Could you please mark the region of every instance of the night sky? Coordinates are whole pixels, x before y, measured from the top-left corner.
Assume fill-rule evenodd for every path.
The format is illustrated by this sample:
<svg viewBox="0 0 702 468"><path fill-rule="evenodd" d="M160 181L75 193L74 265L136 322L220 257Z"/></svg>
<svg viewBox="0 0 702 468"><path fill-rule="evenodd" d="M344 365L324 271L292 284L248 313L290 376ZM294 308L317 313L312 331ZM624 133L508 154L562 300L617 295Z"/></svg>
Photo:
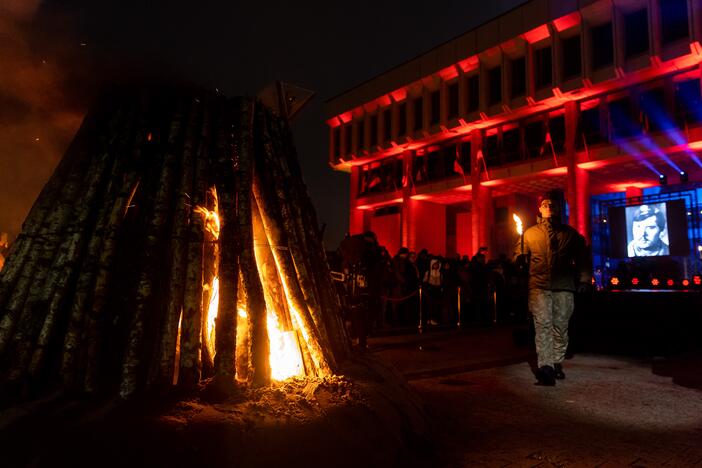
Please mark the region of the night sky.
<svg viewBox="0 0 702 468"><path fill-rule="evenodd" d="M0 0L0 232L18 233L20 223L67 146L95 92L102 83L142 77L189 82L219 90L227 95L252 95L277 78L317 92L316 97L292 123L305 179L317 210L319 222L327 224L325 238L326 248L335 248L348 228L348 174L333 172L327 164L327 133L324 110L324 101L380 73L519 5L525 0L458 1L438 0L417 6L405 1L367 2L294 2L273 0L242 2L141 2L120 0L78 1Z"/></svg>

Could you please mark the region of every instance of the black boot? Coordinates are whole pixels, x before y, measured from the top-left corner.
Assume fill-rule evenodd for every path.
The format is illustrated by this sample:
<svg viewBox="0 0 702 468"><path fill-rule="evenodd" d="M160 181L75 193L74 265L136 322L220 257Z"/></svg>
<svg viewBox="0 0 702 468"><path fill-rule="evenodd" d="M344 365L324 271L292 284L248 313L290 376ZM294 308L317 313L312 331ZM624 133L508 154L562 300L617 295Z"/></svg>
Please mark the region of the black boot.
<svg viewBox="0 0 702 468"><path fill-rule="evenodd" d="M537 382L536 385L547 386L554 386L556 382L555 381L555 372L553 367L546 365L548 366L543 366L538 369L536 373Z"/></svg>
<svg viewBox="0 0 702 468"><path fill-rule="evenodd" d="M563 380L566 376L562 369L562 365L560 363L556 363L555 365L554 363L554 375L555 379Z"/></svg>

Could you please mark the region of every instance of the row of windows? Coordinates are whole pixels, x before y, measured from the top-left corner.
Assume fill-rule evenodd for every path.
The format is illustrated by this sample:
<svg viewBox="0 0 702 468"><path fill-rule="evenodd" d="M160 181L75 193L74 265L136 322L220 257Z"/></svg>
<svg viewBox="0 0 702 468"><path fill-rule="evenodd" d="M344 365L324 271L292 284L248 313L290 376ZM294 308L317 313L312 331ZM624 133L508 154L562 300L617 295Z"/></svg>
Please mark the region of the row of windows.
<svg viewBox="0 0 702 468"><path fill-rule="evenodd" d="M700 79L677 82L672 89L673 95L672 107L666 105L664 86L654 87L635 94L623 96L609 101L603 106L597 105L581 111L577 127L576 146L580 150L599 143L633 137L644 133L683 128L691 124L702 124L702 96ZM396 191L406 184L419 185L451 177L468 176L470 171L471 142L453 143L416 155L412 161L410 177L404 177L402 160L394 157L384 161L365 164L361 169L358 189L359 196ZM531 159L546 158L562 154L565 149L565 118L563 114L554 116L547 113L540 116L533 116L515 126L506 126L488 131L482 147L485 164L489 168Z"/></svg>
<svg viewBox="0 0 702 468"><path fill-rule="evenodd" d="M344 154L348 155L361 148L374 148L380 143L389 143L393 136L393 118L391 108L380 111L382 121L382 135L379 135L380 125L378 114L373 114L369 117L368 130L364 119L357 119L354 124L335 129L333 156L338 157ZM397 119L397 136L401 137L423 130L427 123L431 128L441 122L442 96L438 89L429 93L426 104L428 108L425 122L425 98L421 96L410 101L412 115L408 115L407 102L400 102ZM467 113L472 114L480 110L481 78L485 78L485 97L487 106L494 106L503 103L503 66L496 66L485 71L482 75L478 73L465 77L465 90L464 105ZM649 52L650 44L648 21L649 12L646 7L622 16L624 58L630 59ZM665 45L689 37L689 18L687 0L658 0L660 8L661 42ZM595 71L614 65L615 47L613 24L608 22L589 28L590 53L588 58L591 69ZM563 81L579 78L583 72L581 35L560 39L560 73ZM553 48L549 45L534 49L532 56L532 71L534 90L550 89L554 84ZM526 57L522 56L506 61L504 73L510 76L509 86L504 90L509 100L523 97L527 94L528 78ZM445 103L447 120L453 120L460 116L460 83L456 80L446 85ZM341 140L345 142L342 152Z"/></svg>

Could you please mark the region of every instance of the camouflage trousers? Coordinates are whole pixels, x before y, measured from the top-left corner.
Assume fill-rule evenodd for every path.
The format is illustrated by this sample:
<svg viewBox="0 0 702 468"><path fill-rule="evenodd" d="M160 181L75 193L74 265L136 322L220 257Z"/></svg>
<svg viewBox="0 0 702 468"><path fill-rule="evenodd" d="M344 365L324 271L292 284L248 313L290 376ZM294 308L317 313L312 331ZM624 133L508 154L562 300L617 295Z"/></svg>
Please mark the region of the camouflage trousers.
<svg viewBox="0 0 702 468"><path fill-rule="evenodd" d="M551 366L564 360L569 341L568 334L568 325L574 309L574 294L569 291L553 291L541 289L530 289L528 299L529 309L534 319L535 331L535 341L538 360L538 367Z"/></svg>

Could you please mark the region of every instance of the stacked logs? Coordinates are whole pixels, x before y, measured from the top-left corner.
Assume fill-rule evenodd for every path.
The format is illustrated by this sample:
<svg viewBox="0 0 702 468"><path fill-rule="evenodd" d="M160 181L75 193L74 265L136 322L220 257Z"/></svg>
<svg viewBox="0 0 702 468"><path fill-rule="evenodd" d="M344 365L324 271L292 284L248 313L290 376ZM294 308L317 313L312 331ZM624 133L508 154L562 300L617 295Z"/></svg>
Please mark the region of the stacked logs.
<svg viewBox="0 0 702 468"><path fill-rule="evenodd" d="M284 329L296 331L305 374L319 376L334 372L350 350L342 322L339 303L331 281L313 207L302 179L288 124L252 98L229 98L195 89L121 89L106 93L86 117L73 142L28 215L0 273L0 386L22 392L43 392L58 385L67 390L121 394L124 398L150 389L191 388L206 379L230 385L236 381L265 386L271 379L267 317L273 307ZM213 332L207 326L216 277L219 281L219 304ZM219 232L209 229L203 212L219 214Z"/></svg>

